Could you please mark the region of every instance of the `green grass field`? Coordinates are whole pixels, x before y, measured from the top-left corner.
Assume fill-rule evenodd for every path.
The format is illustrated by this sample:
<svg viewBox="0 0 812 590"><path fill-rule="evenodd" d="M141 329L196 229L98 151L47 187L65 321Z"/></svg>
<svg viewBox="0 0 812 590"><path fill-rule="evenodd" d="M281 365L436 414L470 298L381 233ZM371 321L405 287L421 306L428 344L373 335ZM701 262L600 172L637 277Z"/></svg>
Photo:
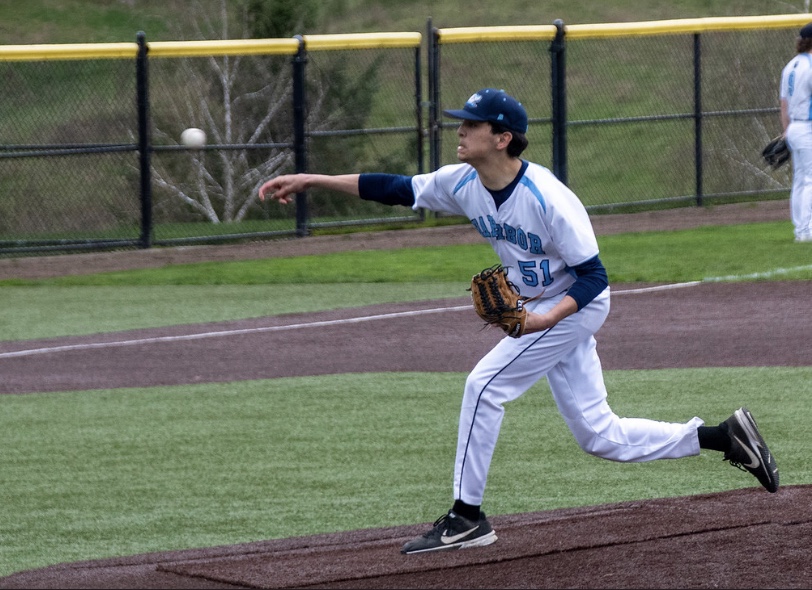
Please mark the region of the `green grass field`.
<svg viewBox="0 0 812 590"><path fill-rule="evenodd" d="M457 414L465 374L386 373L253 381L216 384L0 396L0 470L4 480L0 505L0 575L61 562L431 521L449 504ZM175 266L154 270L0 284L5 304L0 321L6 340L92 333L178 323L193 323L465 294L471 269L492 262L487 245L338 254L290 259ZM751 477L725 465L714 452L683 460L630 465L603 461L582 453L566 430L542 381L508 408L485 499L491 515L728 490L755 485ZM684 422L696 413L711 422L723 419L745 402L756 415L780 464L783 485L812 484L808 402L812 389L812 366L797 368L740 368L606 372L610 401L618 414ZM758 279L812 280L811 247L792 243L789 222L600 237L601 252L613 282L706 280L756 273ZM359 266L370 272L362 290L355 282ZM390 282L397 273L406 282Z"/></svg>

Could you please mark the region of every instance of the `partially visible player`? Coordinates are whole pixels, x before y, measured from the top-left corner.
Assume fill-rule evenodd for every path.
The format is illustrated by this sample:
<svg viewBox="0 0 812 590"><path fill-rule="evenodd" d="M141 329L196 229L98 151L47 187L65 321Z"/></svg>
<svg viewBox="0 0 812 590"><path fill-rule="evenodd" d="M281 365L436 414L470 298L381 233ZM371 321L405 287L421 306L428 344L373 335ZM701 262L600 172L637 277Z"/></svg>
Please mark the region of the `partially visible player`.
<svg viewBox="0 0 812 590"><path fill-rule="evenodd" d="M792 155L793 179L790 198L791 219L793 223L795 242L812 242L812 22L800 29L796 42L796 56L791 59L782 70L780 86L780 114L783 133Z"/></svg>
<svg viewBox="0 0 812 590"><path fill-rule="evenodd" d="M505 337L479 362L467 378L461 407L453 482L453 505L427 533L403 545L403 554L488 545L497 538L481 507L488 473L504 412L504 404L519 397L541 378L546 377L560 413L581 448L589 454L620 462L638 462L698 455L701 448L723 452L725 460L752 473L769 492L775 492L779 484L778 468L749 411L742 407L718 426L706 426L698 416L682 424L635 418L620 418L609 407L594 335L609 314L610 290L591 222L580 200L546 168L519 158L527 145L528 114L518 101L501 90L486 88L472 95L461 110L444 111L446 115L459 119L457 156L461 163L442 167L434 172L410 177L384 174L354 174L333 176L305 174L281 176L268 181L258 190L261 200L269 196L285 204L296 194L312 187L332 189L391 205L398 204L467 217L484 239L488 240L524 296L541 296L528 304L527 333L519 338ZM540 477L561 478L565 474L548 472ZM544 474L543 464L536 473Z"/></svg>

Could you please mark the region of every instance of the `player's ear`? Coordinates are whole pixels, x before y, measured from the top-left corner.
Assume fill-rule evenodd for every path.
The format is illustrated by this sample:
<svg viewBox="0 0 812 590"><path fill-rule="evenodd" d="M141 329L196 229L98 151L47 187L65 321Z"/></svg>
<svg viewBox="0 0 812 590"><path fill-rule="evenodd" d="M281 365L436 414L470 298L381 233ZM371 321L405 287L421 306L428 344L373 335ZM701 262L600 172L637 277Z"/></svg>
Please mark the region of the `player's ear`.
<svg viewBox="0 0 812 590"><path fill-rule="evenodd" d="M498 140L497 147L500 149L507 149L511 142L513 138L513 133L509 131L505 130L498 135Z"/></svg>

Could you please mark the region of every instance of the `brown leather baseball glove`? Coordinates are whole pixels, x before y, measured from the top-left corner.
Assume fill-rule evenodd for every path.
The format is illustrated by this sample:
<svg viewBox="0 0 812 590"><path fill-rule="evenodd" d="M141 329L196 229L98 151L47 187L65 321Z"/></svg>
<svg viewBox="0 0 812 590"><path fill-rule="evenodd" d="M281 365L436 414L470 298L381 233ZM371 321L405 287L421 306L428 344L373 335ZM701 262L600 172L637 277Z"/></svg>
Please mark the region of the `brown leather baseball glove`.
<svg viewBox="0 0 812 590"><path fill-rule="evenodd" d="M482 271L472 277L470 289L474 308L478 315L489 325L498 326L510 337L519 338L524 334L527 315L524 303L530 299L521 296L518 289L507 277L507 270L501 265L497 264Z"/></svg>

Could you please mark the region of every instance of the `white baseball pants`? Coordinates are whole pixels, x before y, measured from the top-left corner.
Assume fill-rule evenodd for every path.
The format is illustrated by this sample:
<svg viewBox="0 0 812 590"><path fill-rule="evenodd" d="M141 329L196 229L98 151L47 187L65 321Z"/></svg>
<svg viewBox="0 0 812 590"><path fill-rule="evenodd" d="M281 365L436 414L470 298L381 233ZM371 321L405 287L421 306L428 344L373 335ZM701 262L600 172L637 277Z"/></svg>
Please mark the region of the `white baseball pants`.
<svg viewBox="0 0 812 590"><path fill-rule="evenodd" d="M791 151L792 158L793 178L790 198L791 218L794 228L795 238L812 239L812 121L792 121L787 129L786 138Z"/></svg>
<svg viewBox="0 0 812 590"><path fill-rule="evenodd" d="M604 323L610 308L609 287L604 292L583 309L568 317L546 332L530 334L517 339L505 337L482 359L467 378L460 416L454 478L454 497L472 505L482 505L487 476L504 414L504 404L518 398L540 379L546 376L559 411L581 448L592 455L620 462L637 462L699 455L697 428L704 422L696 417L686 423L669 423L645 419L617 417L609 406L594 334ZM550 309L565 295L530 303L534 311Z"/></svg>

